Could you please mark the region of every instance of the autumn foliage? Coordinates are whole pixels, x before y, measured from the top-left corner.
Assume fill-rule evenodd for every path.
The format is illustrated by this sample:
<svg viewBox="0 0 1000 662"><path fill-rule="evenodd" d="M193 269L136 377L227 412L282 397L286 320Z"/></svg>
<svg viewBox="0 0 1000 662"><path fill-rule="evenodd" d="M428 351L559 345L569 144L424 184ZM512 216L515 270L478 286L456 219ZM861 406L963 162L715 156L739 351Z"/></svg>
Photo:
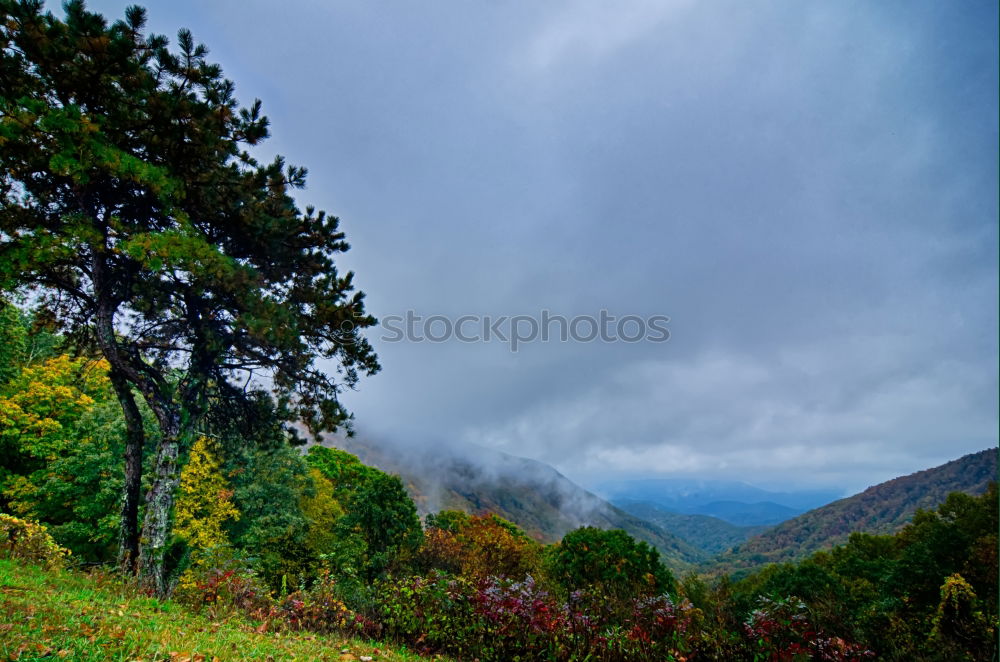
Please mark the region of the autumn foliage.
<svg viewBox="0 0 1000 662"><path fill-rule="evenodd" d="M0 512L0 556L30 562L52 568L62 567L71 553L68 549L63 548L56 544L43 525L14 517Z"/></svg>
<svg viewBox="0 0 1000 662"><path fill-rule="evenodd" d="M451 511L429 518L423 544L418 552L418 561L424 568L443 570L475 580L493 576L521 579L532 573L538 574L541 558L541 546L514 525L493 514L467 515Z"/></svg>

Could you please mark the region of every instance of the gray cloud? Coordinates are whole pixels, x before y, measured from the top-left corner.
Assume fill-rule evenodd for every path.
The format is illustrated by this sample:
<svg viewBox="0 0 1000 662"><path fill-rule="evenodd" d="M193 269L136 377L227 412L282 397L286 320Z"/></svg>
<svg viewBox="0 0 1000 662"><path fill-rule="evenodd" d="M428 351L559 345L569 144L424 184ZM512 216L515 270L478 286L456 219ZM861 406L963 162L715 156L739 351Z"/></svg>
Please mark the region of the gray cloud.
<svg viewBox="0 0 1000 662"><path fill-rule="evenodd" d="M274 127L269 148L311 168L310 187L300 198L341 215L353 249L343 263L356 271L374 314L534 314L543 308L564 314L670 314L672 338L668 344L533 344L512 355L503 345L377 343L385 370L345 398L369 433L420 444L440 439L478 443L551 463L586 484L608 476L669 473L738 477L757 483L820 483L854 489L997 443L997 198L997 7L988 3L604 2L558 3L301 3L276 11L273 3L227 1L150 6L152 28L172 35L183 24L209 45L245 100L261 96ZM124 2L90 3L108 15L121 15Z"/></svg>

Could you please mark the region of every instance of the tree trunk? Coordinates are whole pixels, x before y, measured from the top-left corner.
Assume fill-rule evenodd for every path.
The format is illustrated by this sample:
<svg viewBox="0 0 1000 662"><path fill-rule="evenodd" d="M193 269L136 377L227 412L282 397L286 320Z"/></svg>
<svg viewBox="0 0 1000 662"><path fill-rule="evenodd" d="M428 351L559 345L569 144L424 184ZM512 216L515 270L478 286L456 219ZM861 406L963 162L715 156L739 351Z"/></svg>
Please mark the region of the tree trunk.
<svg viewBox="0 0 1000 662"><path fill-rule="evenodd" d="M139 551L139 535L138 516L141 493L142 461L145 434L142 417L128 381L112 369L110 377L123 411L126 425L126 442L124 452L124 462L125 480L122 498L119 539L118 566L124 574L134 575L138 569Z"/></svg>
<svg viewBox="0 0 1000 662"><path fill-rule="evenodd" d="M157 448L153 482L146 496L146 511L142 529L139 568L140 585L160 597L165 597L168 590L164 562L171 512L179 479L177 467L181 438L181 428L178 415L174 414L160 421L162 436Z"/></svg>

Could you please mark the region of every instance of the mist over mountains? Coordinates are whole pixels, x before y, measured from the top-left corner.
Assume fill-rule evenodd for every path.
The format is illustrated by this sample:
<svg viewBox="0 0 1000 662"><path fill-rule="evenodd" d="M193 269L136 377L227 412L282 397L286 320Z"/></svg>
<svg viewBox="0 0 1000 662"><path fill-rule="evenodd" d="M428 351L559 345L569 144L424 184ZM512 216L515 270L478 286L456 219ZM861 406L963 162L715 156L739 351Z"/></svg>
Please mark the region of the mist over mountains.
<svg viewBox="0 0 1000 662"><path fill-rule="evenodd" d="M658 479L618 480L599 484L597 492L612 501L646 501L676 512L686 514L708 514L739 525L772 524L845 496L842 492L835 490L770 491L739 481L712 480L681 478L664 478Z"/></svg>
<svg viewBox="0 0 1000 662"><path fill-rule="evenodd" d="M587 525L605 529L619 528L657 548L669 566L676 570L686 570L709 559L703 550L654 524L626 512L574 483L547 464L476 446L447 443L411 446L368 437L330 437L326 443L355 454L365 463L401 477L421 516L446 509L475 513L490 512L514 522L534 538L545 543L557 542L568 531Z"/></svg>
<svg viewBox="0 0 1000 662"><path fill-rule="evenodd" d="M997 474L997 449L969 455L949 463L876 485L859 494L842 499L832 490L770 491L743 482L676 478L608 481L598 489L608 500L579 486L545 463L471 445L448 443L411 445L363 436L352 438L337 436L323 442L357 455L361 461L401 477L421 516L448 509L474 513L494 513L517 524L536 540L550 544L577 527L619 528L659 549L667 566L681 572L696 569L713 573L720 569L743 570L771 561L791 560L844 541L851 531L890 533L902 527L918 508L935 508L951 490L980 494Z"/></svg>

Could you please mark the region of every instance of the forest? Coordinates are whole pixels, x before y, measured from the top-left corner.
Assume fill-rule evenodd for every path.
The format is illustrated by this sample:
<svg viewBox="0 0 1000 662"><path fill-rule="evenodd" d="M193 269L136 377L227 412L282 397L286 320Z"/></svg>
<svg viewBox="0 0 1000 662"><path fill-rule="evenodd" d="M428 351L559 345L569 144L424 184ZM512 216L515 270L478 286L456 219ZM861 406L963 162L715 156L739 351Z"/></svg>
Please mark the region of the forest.
<svg viewBox="0 0 1000 662"><path fill-rule="evenodd" d="M307 172L278 158L262 164L253 149L270 133L259 101L242 108L229 81L186 30L179 33L174 51L165 37L144 34L145 13L135 6L113 24L72 0L60 19L32 0L0 0L4 20L0 28L0 194L0 541L0 556L54 571L113 572L116 581L216 621L243 617L264 630L339 633L398 644L419 655L444 655L461 660L991 660L997 647L997 494L995 484L981 497L955 492L892 535L852 534L846 543L793 563L773 564L739 578L673 574L654 548L622 531L582 527L545 546L496 514L444 510L421 519L401 479L320 441L324 432L352 432L353 420L339 396L381 368L363 330L376 325L350 272L340 273L335 260L349 248L337 218L294 202Z"/></svg>

